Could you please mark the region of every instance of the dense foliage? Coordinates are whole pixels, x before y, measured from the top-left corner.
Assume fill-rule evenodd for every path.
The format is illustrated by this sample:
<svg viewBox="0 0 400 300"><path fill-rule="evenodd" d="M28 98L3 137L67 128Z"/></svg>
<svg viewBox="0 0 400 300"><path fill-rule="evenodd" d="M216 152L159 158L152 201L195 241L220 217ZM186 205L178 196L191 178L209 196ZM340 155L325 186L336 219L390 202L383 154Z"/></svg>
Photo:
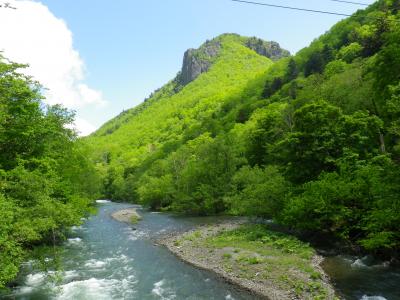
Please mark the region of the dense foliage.
<svg viewBox="0 0 400 300"><path fill-rule="evenodd" d="M141 105L112 120L86 141L96 148L93 158L103 178L103 193L110 198L139 202L158 209L167 209L190 214L207 214L230 213L265 217L300 230L323 232L366 250L395 255L400 248L400 167L400 24L398 0L381 0L340 23L293 57L282 59L272 64L269 60L244 47L236 35L224 35L216 39L222 44L222 51L209 71L188 85L176 90L172 81Z"/></svg>
<svg viewBox="0 0 400 300"><path fill-rule="evenodd" d="M10 63L0 56L0 247L0 288L16 276L20 264L29 250L36 245L49 243L53 244L61 239L66 228L80 223L82 217L90 210L90 199L95 196L98 183L92 164L86 159L87 155L85 147L78 142L75 133L66 127L73 121L73 114L59 106L44 106L40 92L41 87L30 79L18 73L18 69L24 66Z"/></svg>

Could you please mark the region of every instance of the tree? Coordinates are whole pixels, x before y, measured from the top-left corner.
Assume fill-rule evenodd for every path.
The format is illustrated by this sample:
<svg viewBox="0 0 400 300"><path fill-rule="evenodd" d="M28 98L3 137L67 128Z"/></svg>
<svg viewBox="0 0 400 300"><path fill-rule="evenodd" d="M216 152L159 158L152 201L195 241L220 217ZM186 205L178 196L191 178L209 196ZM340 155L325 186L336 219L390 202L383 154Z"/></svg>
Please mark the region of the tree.
<svg viewBox="0 0 400 300"><path fill-rule="evenodd" d="M279 103L275 103L258 112L257 118L255 118L256 125L253 129L249 131L247 138L248 139L246 155L248 161L251 166L259 165L263 165L271 163L276 163L276 145L283 137L287 128L291 126L290 122L285 124L284 111L287 105Z"/></svg>
<svg viewBox="0 0 400 300"><path fill-rule="evenodd" d="M390 99L387 102L387 115L389 120L388 129L388 133L393 145L393 150L395 157L394 157L398 163L400 159L400 82L398 85L389 87L389 92L391 95Z"/></svg>
<svg viewBox="0 0 400 300"><path fill-rule="evenodd" d="M321 52L322 57L324 64L325 64L333 60L334 58L333 50L332 47L327 44L325 44Z"/></svg>
<svg viewBox="0 0 400 300"><path fill-rule="evenodd" d="M315 73L322 73L323 71L324 65L325 63L324 58L321 52L320 51L316 51L311 54L306 63L304 67L304 75L307 77Z"/></svg>
<svg viewBox="0 0 400 300"><path fill-rule="evenodd" d="M296 61L292 58L289 61L286 72L285 77L285 81L288 82L289 82L297 78L299 72Z"/></svg>
<svg viewBox="0 0 400 300"><path fill-rule="evenodd" d="M70 226L79 224L83 216L91 211L91 200L98 194L98 181L93 166L83 154L84 149L76 140L76 133L66 127L73 122L74 113L59 106L46 106L42 103L41 86L29 78L18 73L18 69L24 66L5 61L0 56L0 217L2 221L0 225L0 288L16 276L21 262L29 249L36 245L51 243L56 243L62 239L64 233Z"/></svg>
<svg viewBox="0 0 400 300"><path fill-rule="evenodd" d="M264 90L263 93L263 97L269 98L270 97L274 94L282 87L284 83L281 77L275 77L272 81L272 82L267 81L265 84Z"/></svg>
<svg viewBox="0 0 400 300"><path fill-rule="evenodd" d="M400 243L400 237L396 228L399 221L399 200L395 195L399 192L398 169L386 156L379 156L368 162L355 160L355 164L349 164L349 161L341 165L339 172L327 173L322 174L317 180L304 184L302 193L288 201L282 215L282 219L285 224L294 225L298 228L309 231L318 231L333 235L345 241L375 251L396 248Z"/></svg>
<svg viewBox="0 0 400 300"><path fill-rule="evenodd" d="M277 167L270 166L263 169L257 166L253 168L246 166L240 169L233 177L233 184L234 188L231 194L227 198L228 205L234 214L256 216L267 218L275 218L280 214L283 207L288 190L288 185L284 178L280 173Z"/></svg>
<svg viewBox="0 0 400 300"><path fill-rule="evenodd" d="M147 205L152 209L160 209L168 207L171 205L174 198L175 191L171 174L160 177L143 176L141 180L138 189L138 194L142 202Z"/></svg>
<svg viewBox="0 0 400 300"><path fill-rule="evenodd" d="M355 58L359 57L362 52L362 47L359 43L355 42L347 46L342 47L339 52L338 54L339 58L346 62L347 63L351 63Z"/></svg>
<svg viewBox="0 0 400 300"><path fill-rule="evenodd" d="M10 169L16 166L17 162L17 158L28 159L43 154L45 149L42 140L43 132L45 129L42 119L43 115L40 110L40 104L41 96L39 92L40 87L25 76L16 73L17 69L24 66L16 64L8 64L0 62L0 114L2 117L0 120L0 166L5 169Z"/></svg>
<svg viewBox="0 0 400 300"><path fill-rule="evenodd" d="M286 173L288 178L296 183L302 183L317 178L321 172L331 172L337 170L337 160L341 158L347 150L355 154L361 159L367 159L369 156L377 154L379 147L379 131L382 125L381 121L377 117L361 112L357 112L351 115L344 115L340 109L323 101L318 101L305 105L294 112L294 124L293 131L287 135L279 144L279 151L282 162L286 166Z"/></svg>
<svg viewBox="0 0 400 300"><path fill-rule="evenodd" d="M383 47L381 51L377 54L377 60L373 72L375 79L375 86L378 92L378 100L381 107L384 105L384 101L390 97L389 86L397 84L400 79L400 26L398 23L392 30L384 35L383 43Z"/></svg>
<svg viewBox="0 0 400 300"><path fill-rule="evenodd" d="M370 24L366 24L356 29L357 41L362 45L363 49L363 53L362 53L364 57L372 56L380 50L384 43L384 36L386 32L390 31L392 19L387 16L384 12L373 12L369 17L374 21Z"/></svg>

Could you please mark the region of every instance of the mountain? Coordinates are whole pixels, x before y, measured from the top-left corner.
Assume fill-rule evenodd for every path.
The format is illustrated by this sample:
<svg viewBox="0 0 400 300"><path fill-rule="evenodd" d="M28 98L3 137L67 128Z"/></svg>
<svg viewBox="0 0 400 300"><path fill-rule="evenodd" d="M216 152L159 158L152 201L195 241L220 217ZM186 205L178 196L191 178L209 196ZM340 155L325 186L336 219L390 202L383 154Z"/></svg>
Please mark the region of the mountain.
<svg viewBox="0 0 400 300"><path fill-rule="evenodd" d="M187 85L199 77L202 73L206 73L215 63L219 69L212 72L214 74L207 74L206 77L217 76L227 76L223 73L229 72L231 68L227 67L228 61L233 59L237 60L232 68L244 68L246 57L239 57L251 54L253 60L259 57L261 64L265 64L265 60L258 56L262 56L274 61L287 57L291 54L286 50L280 48L279 44L275 42L267 42L254 37L250 38L242 37L236 34L224 34L210 41L207 41L197 49L188 49L184 54L182 68L173 80L161 88L157 90L149 97L144 100L145 103L125 112L108 122L97 131L94 136L102 135L105 131L109 133L114 131L114 127L120 127L120 121L125 122L126 115L134 115L149 105L150 103L176 95ZM258 72L257 68L254 70L250 70L250 65L248 70L245 75L240 69L235 70L235 75L241 76L252 75L251 73ZM223 70L222 74L217 73ZM204 78L203 82L208 80Z"/></svg>
<svg viewBox="0 0 400 300"><path fill-rule="evenodd" d="M144 164L149 164L152 160L164 155L160 153L166 146L170 149L166 154L207 131L217 134L220 128L212 128L225 116L225 126L231 126L239 118L235 103L241 103L249 97L259 98L263 88L266 73L275 60L289 55L288 51L281 49L277 43L263 41L259 39L242 37L235 34L225 34L203 44L199 49L189 49L184 55L182 69L174 79L155 92L141 104L134 108L126 111L108 122L87 139L88 143L94 145L94 158L102 172L111 172L120 179L114 179L106 194L109 197L116 198L120 197L129 198L130 192L121 192L121 188L116 182L123 183L123 178L129 170L137 168L145 168Z"/></svg>
<svg viewBox="0 0 400 300"><path fill-rule="evenodd" d="M277 222L303 232L338 239L353 250L398 256L400 247L400 233L398 227L400 220L400 122L400 0L381 0L338 23L330 30L293 56L273 42L227 34L207 42L197 50L188 50L185 55L182 70L177 76L140 105L123 113L107 123L84 142L93 148L92 158L103 180L103 194L113 199L137 202L159 209L197 215L212 215L224 213L272 218Z"/></svg>
<svg viewBox="0 0 400 300"><path fill-rule="evenodd" d="M197 78L202 73L207 72L212 65L214 58L217 57L222 46L221 41L225 39L222 37L209 41L208 41L198 49L190 49L185 52L181 71L177 78L179 83L186 85ZM231 36L236 36L238 42L253 50L259 55L267 57L274 61L278 60L281 58L289 56L291 54L286 50L282 49L278 43L264 41L255 37L250 38L240 37L239 35L231 34Z"/></svg>

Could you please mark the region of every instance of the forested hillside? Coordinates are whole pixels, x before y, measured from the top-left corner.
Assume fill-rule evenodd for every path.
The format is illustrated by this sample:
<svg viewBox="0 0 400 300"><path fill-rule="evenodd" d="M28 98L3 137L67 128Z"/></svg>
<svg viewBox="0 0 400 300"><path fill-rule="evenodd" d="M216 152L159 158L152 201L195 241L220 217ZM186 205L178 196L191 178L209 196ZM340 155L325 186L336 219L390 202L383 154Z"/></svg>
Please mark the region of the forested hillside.
<svg viewBox="0 0 400 300"><path fill-rule="evenodd" d="M87 158L86 148L78 141L75 132L67 128L73 120L74 114L59 106L45 106L42 102L41 87L29 78L17 73L24 66L12 63L0 56L0 267L0 289L17 275L21 263L35 246L44 245L54 246L63 240L65 231L70 227L81 223L81 218L89 213L91 204L98 191L98 182L96 173L91 163Z"/></svg>
<svg viewBox="0 0 400 300"><path fill-rule="evenodd" d="M186 51L182 70L177 77L155 93L142 104L131 110L124 112L115 119L108 122L86 141L92 145L97 166L104 177L104 196L114 199L137 201L139 196L137 188L142 187L140 193L144 202L154 207L170 207L169 196L165 196L147 194L154 188L146 185L153 184L159 189L164 186L168 190L173 188L171 174L165 174L166 178L156 178L161 181L151 183L156 172L162 172L167 167L165 159L173 153L194 143L212 146L215 137L230 130L237 121L243 122L249 117L244 109L237 111L242 104L250 105L252 110L264 103L256 103L262 92L265 80L266 72L272 64L272 60L258 54L247 46L245 42L256 40L261 47L264 42L260 40L243 38L237 35L230 34L221 36L205 44L197 50ZM224 208L217 209L212 205L206 210L200 202L197 206L188 199L186 208L178 208L196 213L215 213ZM180 173L186 166L186 154L190 157L195 153L186 153L184 157L177 153L176 171ZM219 176L218 171L209 169L210 176ZM188 197L192 190L188 185L185 189ZM146 184L138 184L139 180L146 181ZM175 194L172 189L168 194ZM192 145L193 150L198 146ZM282 51L285 56L287 51Z"/></svg>
<svg viewBox="0 0 400 300"><path fill-rule="evenodd" d="M182 73L139 106L123 113L106 124L84 142L92 147L92 158L103 180L103 194L113 199L137 202L156 208L198 215L226 213L272 218L277 222L299 230L322 233L334 237L359 249L396 256L400 246L400 167L400 122L400 0L381 0L340 23L291 58L282 49L277 57L258 49L264 43L230 34L221 36L207 43L191 55L199 73L191 80L182 80Z"/></svg>

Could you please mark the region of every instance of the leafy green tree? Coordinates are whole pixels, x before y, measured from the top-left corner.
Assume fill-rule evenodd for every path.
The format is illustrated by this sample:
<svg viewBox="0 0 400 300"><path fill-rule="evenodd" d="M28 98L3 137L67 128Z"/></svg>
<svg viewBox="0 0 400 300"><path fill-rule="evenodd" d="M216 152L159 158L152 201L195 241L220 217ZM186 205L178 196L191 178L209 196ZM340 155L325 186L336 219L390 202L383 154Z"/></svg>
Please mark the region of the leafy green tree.
<svg viewBox="0 0 400 300"><path fill-rule="evenodd" d="M306 105L295 111L294 116L294 130L280 143L281 155L283 162L287 164L287 176L294 182L304 182L318 176L321 171L333 171L335 168L335 159L340 156L341 147L338 144L340 136L338 125L342 116L340 109L330 105L325 102L314 102Z"/></svg>
<svg viewBox="0 0 400 300"><path fill-rule="evenodd" d="M275 77L272 81L272 82L267 81L264 88L263 96L267 98L272 96L273 95L282 87L284 83L281 77Z"/></svg>
<svg viewBox="0 0 400 300"><path fill-rule="evenodd" d="M325 44L322 49L321 53L324 64L324 65L329 62L333 60L334 58L334 53L333 49L330 45L326 44Z"/></svg>
<svg viewBox="0 0 400 300"><path fill-rule="evenodd" d="M156 177L146 176L141 179L140 184L138 188L138 194L142 202L149 206L150 208L155 209L159 209L171 206L175 193L174 186L171 173L160 177Z"/></svg>
<svg viewBox="0 0 400 300"><path fill-rule="evenodd" d="M42 139L45 128L41 119L43 115L40 110L40 104L41 96L39 93L39 86L24 76L17 73L17 69L24 66L16 64L9 64L0 62L0 106L1 112L0 127L1 131L0 140L0 165L5 169L10 169L16 166L17 162L17 158L28 159L42 154L44 150L43 139Z"/></svg>
<svg viewBox="0 0 400 300"><path fill-rule="evenodd" d="M250 165L262 165L275 162L276 156L275 147L277 142L282 139L286 129L292 125L290 118L287 118L287 122L285 122L284 113L286 106L285 104L277 103L273 103L264 109L259 111L254 117L256 125L252 130L250 130L247 136L248 141L246 155Z"/></svg>
<svg viewBox="0 0 400 300"><path fill-rule="evenodd" d="M285 81L288 82L292 81L293 80L298 77L299 72L298 67L296 62L292 57L289 61L287 68L286 74L285 77Z"/></svg>
<svg viewBox="0 0 400 300"><path fill-rule="evenodd" d="M346 70L347 66L347 63L341 60L334 60L327 64L325 69L324 71L324 75L328 78L330 78L335 75L342 73Z"/></svg>
<svg viewBox="0 0 400 300"><path fill-rule="evenodd" d="M339 58L348 63L350 63L355 59L361 55L363 47L362 49L362 47L359 43L355 42L347 46L342 47L339 52L338 55Z"/></svg>
<svg viewBox="0 0 400 300"><path fill-rule="evenodd" d="M357 243L371 250L398 247L400 239L395 227L399 220L398 199L395 195L398 191L398 179L393 180L397 173L389 159L382 157L377 157L369 163L357 160L355 165L344 164L338 173L334 172L322 174L317 180L307 183L303 186L304 192L298 196L291 198L287 204L282 216L284 223L291 225L295 223L297 228L308 230L318 230L338 237L343 240L353 244Z"/></svg>
<svg viewBox="0 0 400 300"><path fill-rule="evenodd" d="M384 43L384 39L383 37L386 32L390 31L391 24L392 19L387 17L386 13L382 11L375 11L368 15L373 21L371 24L365 24L360 27L355 29L358 41L363 48L363 56L366 57L371 56L378 52L381 48Z"/></svg>
<svg viewBox="0 0 400 300"><path fill-rule="evenodd" d="M306 63L304 67L304 75L307 77L315 73L322 73L324 68L325 63L323 55L320 51L316 51L311 54Z"/></svg>
<svg viewBox="0 0 400 300"><path fill-rule="evenodd" d="M352 115L344 115L340 109L325 102L321 101L307 104L294 112L294 130L281 141L279 146L281 151L282 162L287 165L287 169L286 174L293 182L302 183L315 178L323 171L329 172L337 170L337 161L347 149L355 153L361 158L368 158L369 154L376 152L379 147L379 128L383 125L378 118L372 117L365 113L357 112Z"/></svg>
<svg viewBox="0 0 400 300"><path fill-rule="evenodd" d="M246 166L240 169L234 176L232 181L234 188L230 196L227 197L228 204L232 213L242 215L257 216L267 218L274 218L280 214L284 206L288 191L288 183L287 183L277 167L267 167L263 169L257 166L253 168Z"/></svg>
<svg viewBox="0 0 400 300"><path fill-rule="evenodd" d="M391 31L388 32L384 35L382 52L381 50L377 55L377 60L373 70L374 75L376 83L376 88L379 93L379 100L383 101L390 97L389 90L389 85L396 85L400 79L400 37L400 25L396 24ZM381 101L380 105L384 105Z"/></svg>
<svg viewBox="0 0 400 300"><path fill-rule="evenodd" d="M389 125L387 130L390 137L392 141L393 151L396 160L399 161L400 157L400 82L398 85L389 87L389 92L391 95L390 99L387 102L387 114L389 118Z"/></svg>
<svg viewBox="0 0 400 300"><path fill-rule="evenodd" d="M82 217L90 212L91 200L98 195L99 182L93 166L84 153L87 149L77 142L76 132L67 128L73 121L74 114L59 106L43 106L40 85L29 78L18 73L18 69L24 66L7 62L0 56L0 217L2 221L0 225L0 289L17 275L20 263L26 258L27 250L37 245L59 242L69 227L80 223Z"/></svg>
<svg viewBox="0 0 400 300"><path fill-rule="evenodd" d="M23 253L22 247L19 242L14 239L13 234L15 231L14 227L18 214L16 208L11 201L6 200L3 194L0 194L0 217L2 221L0 224L0 267L0 287L4 287L8 282L15 278L18 273L20 263L22 263Z"/></svg>

